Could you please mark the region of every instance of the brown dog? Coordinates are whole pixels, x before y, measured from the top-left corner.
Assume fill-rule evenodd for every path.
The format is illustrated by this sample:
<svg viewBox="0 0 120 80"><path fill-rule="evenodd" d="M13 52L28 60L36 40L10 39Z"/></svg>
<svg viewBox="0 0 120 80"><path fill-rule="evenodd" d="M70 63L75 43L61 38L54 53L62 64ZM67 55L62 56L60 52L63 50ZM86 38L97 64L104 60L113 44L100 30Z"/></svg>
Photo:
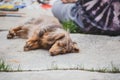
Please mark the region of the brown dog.
<svg viewBox="0 0 120 80"><path fill-rule="evenodd" d="M44 16L37 18L33 18L22 24L17 27L14 28L9 30L9 34L7 36L8 39L11 39L15 37L25 38L29 40L26 41L26 43L24 47L24 51L27 51L41 48L44 49L49 49L49 51L52 56L60 54L69 53L79 52L79 48L78 48L76 43L74 42L72 42L71 37L70 39L69 33L64 30L59 22L55 17L51 16L44 15Z"/></svg>

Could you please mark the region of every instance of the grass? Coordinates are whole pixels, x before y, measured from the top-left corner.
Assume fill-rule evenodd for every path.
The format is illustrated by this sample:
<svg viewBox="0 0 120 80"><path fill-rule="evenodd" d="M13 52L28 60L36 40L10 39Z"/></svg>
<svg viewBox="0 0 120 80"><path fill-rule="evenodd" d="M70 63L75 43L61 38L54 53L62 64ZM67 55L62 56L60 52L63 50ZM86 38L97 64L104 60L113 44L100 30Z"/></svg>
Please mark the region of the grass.
<svg viewBox="0 0 120 80"><path fill-rule="evenodd" d="M120 69L118 67L114 66L114 65L111 61L111 65L112 67L111 72L116 73L118 73L119 72L120 74Z"/></svg>
<svg viewBox="0 0 120 80"><path fill-rule="evenodd" d="M18 70L14 70L9 66L11 65L6 64L1 58L0 61L0 72L22 72L21 67L20 69L20 64L17 69Z"/></svg>
<svg viewBox="0 0 120 80"><path fill-rule="evenodd" d="M6 64L3 60L0 60L0 72L4 72L3 71L7 72L11 70L10 66Z"/></svg>
<svg viewBox="0 0 120 80"><path fill-rule="evenodd" d="M58 65L53 63L51 66L51 68L47 70L81 70L86 71L95 72L108 73L120 73L120 68L116 66L112 63L111 64L111 69L106 67L104 68L94 69L96 68L86 69L85 69L83 65L79 66L81 65L78 65L72 68L59 68Z"/></svg>
<svg viewBox="0 0 120 80"><path fill-rule="evenodd" d="M114 66L115 67L110 68L112 69L104 68L95 69L93 68L85 71L97 72L106 73L120 73L120 69L119 68Z"/></svg>
<svg viewBox="0 0 120 80"><path fill-rule="evenodd" d="M120 68L116 66L111 62L111 69L107 68L108 67L104 68L95 69L93 68L89 69L85 69L83 65L78 65L74 67L70 68L59 68L58 65L53 62L51 65L51 68L47 69L48 70L81 70L86 71L95 72L108 73L120 73ZM20 70L20 65L19 65L17 70L11 70L13 69L2 60L0 60L0 72L22 72L21 68ZM27 71L27 70L26 69L26 71Z"/></svg>
<svg viewBox="0 0 120 80"><path fill-rule="evenodd" d="M70 32L71 33L80 33L81 32L79 27L72 21L64 21L66 22L62 22L63 27L65 30Z"/></svg>

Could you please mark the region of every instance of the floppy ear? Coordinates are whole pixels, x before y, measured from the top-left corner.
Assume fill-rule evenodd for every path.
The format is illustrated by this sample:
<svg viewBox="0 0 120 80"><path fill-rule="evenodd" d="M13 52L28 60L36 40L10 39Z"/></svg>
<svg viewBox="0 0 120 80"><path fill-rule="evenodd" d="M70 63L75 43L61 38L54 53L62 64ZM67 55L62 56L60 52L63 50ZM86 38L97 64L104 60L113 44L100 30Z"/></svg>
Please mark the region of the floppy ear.
<svg viewBox="0 0 120 80"><path fill-rule="evenodd" d="M59 34L55 36L54 39L57 40L61 39L65 37L65 34Z"/></svg>
<svg viewBox="0 0 120 80"><path fill-rule="evenodd" d="M80 49L79 51L79 47L78 47L76 42L73 42L72 48L72 52L75 53L79 53Z"/></svg>

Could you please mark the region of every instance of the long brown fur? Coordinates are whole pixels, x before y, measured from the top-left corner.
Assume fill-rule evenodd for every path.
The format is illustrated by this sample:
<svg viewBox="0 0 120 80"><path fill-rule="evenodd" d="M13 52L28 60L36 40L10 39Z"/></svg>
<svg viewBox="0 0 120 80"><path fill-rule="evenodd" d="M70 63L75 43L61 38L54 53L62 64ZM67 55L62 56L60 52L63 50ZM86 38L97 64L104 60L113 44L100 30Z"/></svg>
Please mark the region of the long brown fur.
<svg viewBox="0 0 120 80"><path fill-rule="evenodd" d="M24 51L27 51L37 49L49 49L49 51L52 56L55 55L69 53L79 52L79 49L76 43L71 40L69 33L65 31L62 27L62 26L56 18L52 16L42 15L41 17L29 19L28 21L22 24L21 24L18 26L9 30L9 32L7 36L8 39L11 39L15 37L24 38L28 39L27 40L26 43L24 47Z"/></svg>

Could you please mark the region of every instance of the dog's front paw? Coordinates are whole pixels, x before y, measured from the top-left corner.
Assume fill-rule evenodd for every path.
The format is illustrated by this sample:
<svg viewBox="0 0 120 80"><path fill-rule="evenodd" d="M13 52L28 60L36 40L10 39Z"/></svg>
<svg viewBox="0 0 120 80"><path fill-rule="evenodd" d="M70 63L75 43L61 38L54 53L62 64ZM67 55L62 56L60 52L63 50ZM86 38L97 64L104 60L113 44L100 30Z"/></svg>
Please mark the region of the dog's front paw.
<svg viewBox="0 0 120 80"><path fill-rule="evenodd" d="M39 40L31 40L27 41L24 47L24 51L27 51L36 49L40 48Z"/></svg>
<svg viewBox="0 0 120 80"><path fill-rule="evenodd" d="M30 47L25 45L24 47L24 51L27 51L31 50Z"/></svg>
<svg viewBox="0 0 120 80"><path fill-rule="evenodd" d="M32 41L28 41L28 43L27 41L24 47L24 51L28 51L34 49L32 48L33 46L33 42Z"/></svg>
<svg viewBox="0 0 120 80"><path fill-rule="evenodd" d="M14 33L9 32L7 36L7 39L13 39L15 35Z"/></svg>

